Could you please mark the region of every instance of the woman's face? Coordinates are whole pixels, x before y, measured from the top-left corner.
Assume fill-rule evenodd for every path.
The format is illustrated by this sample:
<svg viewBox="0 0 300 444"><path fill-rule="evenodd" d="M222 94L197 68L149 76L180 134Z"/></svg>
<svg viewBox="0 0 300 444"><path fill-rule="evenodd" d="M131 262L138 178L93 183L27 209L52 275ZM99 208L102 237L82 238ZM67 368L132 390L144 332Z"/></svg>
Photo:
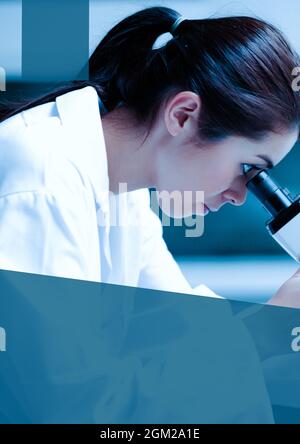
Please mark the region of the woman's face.
<svg viewBox="0 0 300 444"><path fill-rule="evenodd" d="M280 134L270 133L262 140L256 141L241 137L228 137L224 140L200 146L187 137L187 130L191 131L194 124L197 131L197 120L181 116L181 122L176 122L176 116L169 110L165 116L166 126L173 136L168 144L164 143L156 153L156 187L159 203L163 211L167 214L174 217L186 217L193 214L204 215L211 211L217 211L225 204L242 205L245 201L247 192L245 175L242 168L245 164L259 168L266 168L277 165L290 151L298 139L298 129L286 131ZM168 201L168 194L171 199L171 207ZM176 114L176 109L172 112ZM177 121L179 116L177 111Z"/></svg>

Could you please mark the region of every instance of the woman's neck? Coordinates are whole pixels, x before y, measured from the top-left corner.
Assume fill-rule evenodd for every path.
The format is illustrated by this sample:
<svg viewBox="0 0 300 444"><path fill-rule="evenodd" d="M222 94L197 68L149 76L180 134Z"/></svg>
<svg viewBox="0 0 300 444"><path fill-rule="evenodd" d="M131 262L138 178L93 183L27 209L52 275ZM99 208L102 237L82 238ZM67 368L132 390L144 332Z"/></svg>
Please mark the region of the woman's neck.
<svg viewBox="0 0 300 444"><path fill-rule="evenodd" d="M153 160L153 151L151 148L151 139L144 142L145 136L145 130L139 130L132 123L132 117L126 109L119 108L107 114L102 119L102 123L107 155L109 183L109 190L115 193L134 190L154 186L154 181L152 168L154 163ZM120 184L125 184L121 188Z"/></svg>

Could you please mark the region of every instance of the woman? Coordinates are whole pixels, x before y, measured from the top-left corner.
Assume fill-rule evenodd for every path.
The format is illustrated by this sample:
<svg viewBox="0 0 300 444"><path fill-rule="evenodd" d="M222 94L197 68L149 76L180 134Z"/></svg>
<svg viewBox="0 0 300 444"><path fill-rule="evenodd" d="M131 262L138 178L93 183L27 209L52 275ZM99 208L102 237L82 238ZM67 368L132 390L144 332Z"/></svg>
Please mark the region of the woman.
<svg viewBox="0 0 300 444"><path fill-rule="evenodd" d="M292 71L300 62L278 29L267 23L251 17L233 17L198 20L183 19L175 10L162 7L153 7L138 12L126 18L112 28L99 44L89 61L90 81L74 82L22 107L2 107L1 141L0 168L0 267L6 269L172 291L213 295L204 285L193 290L183 276L165 244L159 219L150 208L148 188L153 186L158 193L178 191L182 195L189 190L183 205L176 205L172 215L178 217L217 211L225 204L242 205L246 197L244 167L269 168L278 164L290 151L298 138L300 117L300 96L292 88ZM269 303L297 305L296 301L300 288L295 275ZM174 36L163 46L156 46L157 37L169 31ZM198 189L204 192L204 200L196 193ZM168 212L167 205L160 201L162 209Z"/></svg>

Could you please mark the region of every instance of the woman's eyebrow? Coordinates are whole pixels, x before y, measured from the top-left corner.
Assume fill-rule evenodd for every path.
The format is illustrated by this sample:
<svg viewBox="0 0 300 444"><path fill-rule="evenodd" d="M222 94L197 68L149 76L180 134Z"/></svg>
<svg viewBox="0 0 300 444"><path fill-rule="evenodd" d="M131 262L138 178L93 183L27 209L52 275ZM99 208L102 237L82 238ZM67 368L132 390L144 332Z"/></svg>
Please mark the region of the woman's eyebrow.
<svg viewBox="0 0 300 444"><path fill-rule="evenodd" d="M266 162L268 170L269 169L270 169L274 168L274 164L273 163L270 159L269 157L262 155L261 155L256 156L262 159L262 160Z"/></svg>

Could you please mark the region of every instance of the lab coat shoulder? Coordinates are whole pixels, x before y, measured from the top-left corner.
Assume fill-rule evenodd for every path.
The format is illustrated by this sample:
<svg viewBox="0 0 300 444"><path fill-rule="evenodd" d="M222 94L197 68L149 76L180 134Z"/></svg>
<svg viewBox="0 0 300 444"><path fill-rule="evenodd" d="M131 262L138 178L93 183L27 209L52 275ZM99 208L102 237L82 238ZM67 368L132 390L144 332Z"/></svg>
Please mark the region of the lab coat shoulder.
<svg viewBox="0 0 300 444"><path fill-rule="evenodd" d="M5 196L10 194L34 191L53 192L61 192L61 188L75 184L79 179L78 171L65 154L62 143L64 130L58 117L54 115L55 101L21 112L0 124L0 164L0 196Z"/></svg>
<svg viewBox="0 0 300 444"><path fill-rule="evenodd" d="M44 145L39 139L36 131L32 131L31 127L26 125L21 113L12 117L1 123L0 128L0 196L12 193L17 192L41 189L44 185L44 174L46 163Z"/></svg>
<svg viewBox="0 0 300 444"><path fill-rule="evenodd" d="M46 189L55 193L61 193L61 189L71 186L77 189L82 185L92 191L97 202L102 200L102 190L106 190L108 182L107 171L107 161L102 148L105 144L98 107L97 91L89 86L78 90L72 91L57 97L55 101L36 106L21 112L6 120L0 124L0 177L0 196L15 192ZM100 167L103 174L99 173ZM77 191L72 189L73 193Z"/></svg>
<svg viewBox="0 0 300 444"><path fill-rule="evenodd" d="M91 94L87 91L80 93L76 100L66 101L63 96L55 102L51 102L22 112L8 119L0 124L0 223L1 230L0 241L0 268L11 270L89 280L100 281L100 263L96 212L93 188L90 172L85 163L81 164L79 154L84 157L88 150L95 150L94 162L99 145L88 141L83 145L83 135L89 126L86 113L80 127L68 125L65 119L69 111L78 105L78 100L86 106L91 102ZM76 138L76 132L82 134L81 138Z"/></svg>

